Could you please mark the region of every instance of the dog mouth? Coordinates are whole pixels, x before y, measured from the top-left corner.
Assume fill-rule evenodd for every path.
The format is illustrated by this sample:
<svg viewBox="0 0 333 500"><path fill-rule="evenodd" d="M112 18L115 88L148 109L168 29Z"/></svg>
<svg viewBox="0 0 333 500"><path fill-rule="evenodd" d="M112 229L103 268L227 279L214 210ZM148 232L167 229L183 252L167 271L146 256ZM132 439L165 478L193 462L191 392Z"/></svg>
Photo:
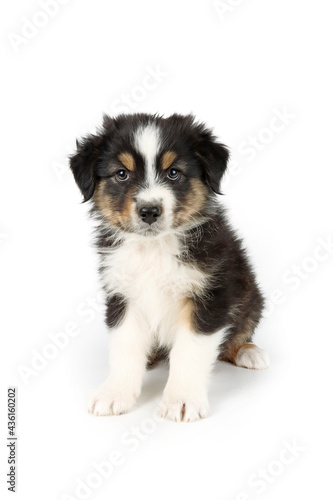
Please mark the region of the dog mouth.
<svg viewBox="0 0 333 500"><path fill-rule="evenodd" d="M159 234L166 230L165 224L163 224L163 221L157 221L151 224L148 224L142 221L136 221L136 223L133 228L135 233L145 236L154 236Z"/></svg>
<svg viewBox="0 0 333 500"><path fill-rule="evenodd" d="M163 230L162 228L155 225L151 225L151 226L144 227L140 227L137 232L142 235L147 236L152 236L160 234Z"/></svg>

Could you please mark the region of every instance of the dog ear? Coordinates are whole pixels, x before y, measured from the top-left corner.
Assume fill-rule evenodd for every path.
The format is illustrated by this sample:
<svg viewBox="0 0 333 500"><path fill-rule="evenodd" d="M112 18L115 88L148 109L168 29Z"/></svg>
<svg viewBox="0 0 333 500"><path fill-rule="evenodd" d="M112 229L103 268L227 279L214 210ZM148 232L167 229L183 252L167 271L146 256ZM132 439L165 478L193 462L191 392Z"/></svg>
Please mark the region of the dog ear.
<svg viewBox="0 0 333 500"><path fill-rule="evenodd" d="M90 200L94 193L96 181L96 166L98 159L98 136L89 135L80 141L76 141L77 150L75 154L70 157L70 166L76 182L84 197L84 202Z"/></svg>
<svg viewBox="0 0 333 500"><path fill-rule="evenodd" d="M220 191L220 184L222 177L226 170L229 157L229 152L227 147L217 141L215 136L210 131L203 127L201 127L199 144L197 150L197 155L199 158L203 169L205 182L211 189L211 190L217 194L222 194Z"/></svg>
<svg viewBox="0 0 333 500"><path fill-rule="evenodd" d="M111 118L105 115L103 119L103 127L101 131L95 135L91 134L87 136L80 141L76 141L77 150L75 154L70 157L70 167L76 182L84 197L84 202L89 201L93 195L95 188L97 177L97 169L103 148L104 144L111 134L113 122Z"/></svg>

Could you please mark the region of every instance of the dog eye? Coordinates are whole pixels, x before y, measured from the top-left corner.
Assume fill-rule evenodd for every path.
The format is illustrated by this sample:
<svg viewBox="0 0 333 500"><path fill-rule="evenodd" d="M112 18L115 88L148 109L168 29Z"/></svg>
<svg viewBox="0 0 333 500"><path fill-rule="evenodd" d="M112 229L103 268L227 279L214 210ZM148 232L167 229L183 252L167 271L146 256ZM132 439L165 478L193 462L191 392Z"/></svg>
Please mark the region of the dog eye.
<svg viewBox="0 0 333 500"><path fill-rule="evenodd" d="M116 174L116 177L118 181L124 181L128 180L129 176L126 170L122 169L123 170L119 170Z"/></svg>
<svg viewBox="0 0 333 500"><path fill-rule="evenodd" d="M171 180L175 180L179 178L179 171L177 169L173 168L171 168L168 173L167 176L167 178Z"/></svg>

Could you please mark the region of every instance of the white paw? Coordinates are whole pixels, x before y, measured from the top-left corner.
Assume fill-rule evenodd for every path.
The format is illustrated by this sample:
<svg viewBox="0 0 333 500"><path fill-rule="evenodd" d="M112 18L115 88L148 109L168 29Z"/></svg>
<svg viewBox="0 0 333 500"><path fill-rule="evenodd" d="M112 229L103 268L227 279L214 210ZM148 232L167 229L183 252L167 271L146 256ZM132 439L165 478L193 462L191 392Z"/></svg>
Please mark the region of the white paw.
<svg viewBox="0 0 333 500"><path fill-rule="evenodd" d="M136 399L135 395L131 393L127 394L124 392L115 392L110 388L104 387L100 387L95 391L90 399L88 406L88 412L94 415L98 416L119 415L127 412L134 406Z"/></svg>
<svg viewBox="0 0 333 500"><path fill-rule="evenodd" d="M192 422L201 418L205 418L208 413L209 407L207 399L203 398L197 401L186 398L168 397L164 396L159 406L158 411L159 416L163 418L167 418L176 422Z"/></svg>
<svg viewBox="0 0 333 500"><path fill-rule="evenodd" d="M269 356L267 352L253 344L247 344L240 348L236 356L235 363L237 366L244 367L250 369L263 369L268 368L269 364Z"/></svg>

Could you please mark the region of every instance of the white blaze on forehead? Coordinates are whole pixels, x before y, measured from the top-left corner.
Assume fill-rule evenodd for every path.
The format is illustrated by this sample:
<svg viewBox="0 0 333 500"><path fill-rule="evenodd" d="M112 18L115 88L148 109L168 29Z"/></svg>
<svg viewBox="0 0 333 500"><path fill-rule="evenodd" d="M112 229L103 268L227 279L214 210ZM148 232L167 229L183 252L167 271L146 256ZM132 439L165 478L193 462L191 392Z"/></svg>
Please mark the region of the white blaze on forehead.
<svg viewBox="0 0 333 500"><path fill-rule="evenodd" d="M134 138L135 146L144 158L145 162L146 176L146 180L148 185L152 185L156 179L155 161L161 145L160 136L160 132L158 128L155 124L151 124L144 126L140 127L136 132Z"/></svg>
<svg viewBox="0 0 333 500"><path fill-rule="evenodd" d="M176 201L172 190L165 186L158 183L156 175L156 158L161 146L161 142L160 130L156 124L150 124L145 126L141 126L136 132L134 138L134 143L136 148L143 158L145 163L145 185L137 194L137 201L144 204L156 203L162 207L162 216L163 222L166 228L171 227L173 216L173 211Z"/></svg>

